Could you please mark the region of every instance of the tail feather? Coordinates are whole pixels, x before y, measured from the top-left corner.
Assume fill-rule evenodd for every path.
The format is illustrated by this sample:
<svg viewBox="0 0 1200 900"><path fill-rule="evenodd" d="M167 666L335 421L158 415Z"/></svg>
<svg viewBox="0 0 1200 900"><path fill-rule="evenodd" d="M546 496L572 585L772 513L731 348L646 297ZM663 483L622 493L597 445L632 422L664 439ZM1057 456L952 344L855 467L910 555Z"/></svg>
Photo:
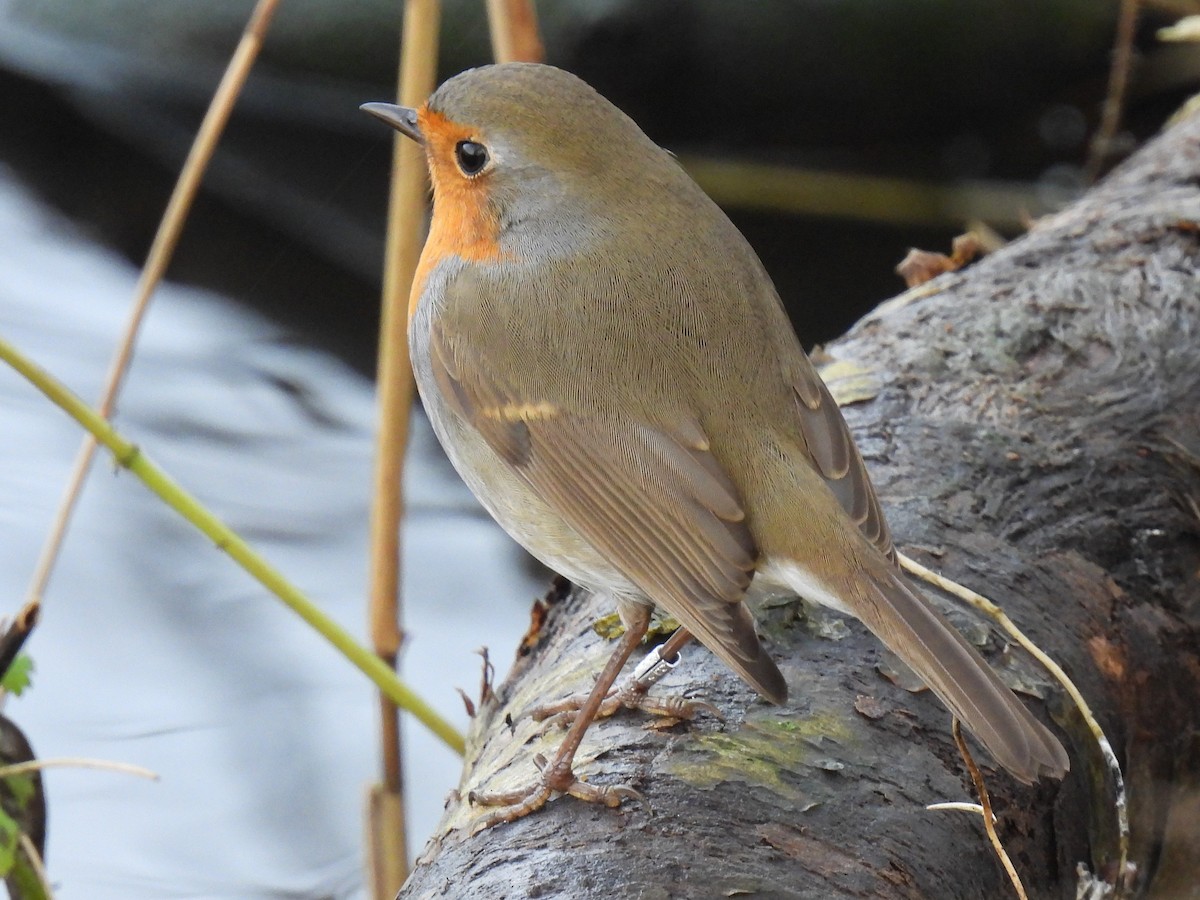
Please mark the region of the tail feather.
<svg viewBox="0 0 1200 900"><path fill-rule="evenodd" d="M937 610L905 583L901 575L881 559L865 575L865 597L845 598L856 616L928 684L931 689L1003 767L1020 780L1029 784L1044 775L1061 778L1069 769L1069 758L1060 742L1027 709L979 654Z"/></svg>

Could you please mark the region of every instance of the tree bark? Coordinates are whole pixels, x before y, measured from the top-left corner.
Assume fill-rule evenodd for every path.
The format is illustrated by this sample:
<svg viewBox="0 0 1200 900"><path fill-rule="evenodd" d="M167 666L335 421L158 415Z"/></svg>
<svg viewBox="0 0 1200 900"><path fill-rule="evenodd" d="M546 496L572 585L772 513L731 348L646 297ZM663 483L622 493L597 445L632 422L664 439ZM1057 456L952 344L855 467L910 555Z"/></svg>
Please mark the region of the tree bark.
<svg viewBox="0 0 1200 900"><path fill-rule="evenodd" d="M1175 897L1200 878L1200 527L1200 116L1191 116L1151 143L1080 201L974 266L930 282L920 299L884 305L829 350L874 372L880 386L874 397L844 410L873 475L901 551L990 597L1071 675L1098 716L1126 771L1138 889ZM915 692L879 643L859 625L788 602L761 612L762 629L792 691L786 708L767 705L699 647L654 691L703 697L725 715L659 729L643 715L623 713L593 726L577 759L577 771L599 784L626 782L646 796L612 811L561 797L523 820L467 837L467 827L482 812L465 802L470 789L502 790L532 781L534 753L549 753L562 735L520 717L533 705L587 689L609 650L591 625L608 610L604 599L562 590L549 598L547 619L532 630L512 674L474 718L461 790L401 894L405 897L877 897L970 898L1013 896L974 814L926 811L927 803L973 797L943 706L928 692ZM1112 800L1094 743L1050 677L973 614L951 611L952 618L1064 739L1074 767L1066 780L1022 787L977 754L989 782L1001 836L1032 897L1074 897L1078 863L1111 877L1116 860Z"/></svg>

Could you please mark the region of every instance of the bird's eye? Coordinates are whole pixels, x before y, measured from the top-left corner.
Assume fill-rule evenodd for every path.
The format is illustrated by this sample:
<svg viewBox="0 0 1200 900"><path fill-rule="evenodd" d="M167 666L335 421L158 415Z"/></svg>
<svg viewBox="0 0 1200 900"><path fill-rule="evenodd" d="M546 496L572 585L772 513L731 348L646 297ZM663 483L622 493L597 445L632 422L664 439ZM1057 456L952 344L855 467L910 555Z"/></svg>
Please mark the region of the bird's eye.
<svg viewBox="0 0 1200 900"><path fill-rule="evenodd" d="M479 174L488 163L488 152L486 146L473 141L459 141L454 149L457 163L464 175L471 177Z"/></svg>

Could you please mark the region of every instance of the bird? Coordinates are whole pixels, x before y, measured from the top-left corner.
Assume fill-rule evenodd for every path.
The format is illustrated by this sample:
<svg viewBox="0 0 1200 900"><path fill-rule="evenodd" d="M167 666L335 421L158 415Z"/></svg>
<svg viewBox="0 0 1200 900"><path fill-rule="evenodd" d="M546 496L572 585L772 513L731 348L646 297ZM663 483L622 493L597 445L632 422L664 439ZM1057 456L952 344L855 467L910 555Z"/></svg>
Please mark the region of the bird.
<svg viewBox="0 0 1200 900"><path fill-rule="evenodd" d="M746 598L755 593L791 593L859 620L921 678L1005 770L1024 783L1066 774L1070 761L1061 743L1017 698L980 655L900 572L891 534L860 453L836 403L804 351L768 273L745 238L668 151L655 144L634 121L577 76L547 64L505 63L470 69L445 81L419 109L372 102L361 107L423 147L432 187L432 216L409 296L408 340L415 378L425 411L450 461L489 514L537 559L572 582L612 598L626 630L551 760L539 758L540 776L516 792L473 794L474 802L495 807L475 830L521 818L561 793L614 807L638 793L623 785L597 786L575 777L573 759L585 732L648 629L652 609L665 611L770 703L786 703L787 682L759 638Z"/></svg>

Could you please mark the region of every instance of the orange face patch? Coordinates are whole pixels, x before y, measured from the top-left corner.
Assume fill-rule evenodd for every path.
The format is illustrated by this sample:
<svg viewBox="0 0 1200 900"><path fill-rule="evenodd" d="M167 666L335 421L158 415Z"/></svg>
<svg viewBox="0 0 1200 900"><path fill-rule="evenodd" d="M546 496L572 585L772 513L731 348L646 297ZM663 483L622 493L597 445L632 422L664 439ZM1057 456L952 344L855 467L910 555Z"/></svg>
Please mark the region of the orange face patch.
<svg viewBox="0 0 1200 900"><path fill-rule="evenodd" d="M452 121L423 105L418 112L418 124L424 139L434 193L434 207L429 233L414 276L409 302L409 320L413 317L430 273L442 259L452 255L468 261L495 261L503 258L498 244L499 221L488 200L487 174L469 178L460 171L455 160L456 145L461 142L479 138L470 128Z"/></svg>

